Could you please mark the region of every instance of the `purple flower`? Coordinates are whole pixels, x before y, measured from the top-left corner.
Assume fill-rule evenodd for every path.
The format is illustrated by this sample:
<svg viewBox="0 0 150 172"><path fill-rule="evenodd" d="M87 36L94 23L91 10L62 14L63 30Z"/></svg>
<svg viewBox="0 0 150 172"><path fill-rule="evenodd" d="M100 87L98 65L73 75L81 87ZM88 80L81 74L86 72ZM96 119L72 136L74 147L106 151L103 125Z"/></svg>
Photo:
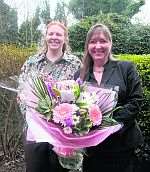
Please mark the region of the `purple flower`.
<svg viewBox="0 0 150 172"><path fill-rule="evenodd" d="M72 118L68 118L64 120L65 123L67 127L71 127L73 125L73 121Z"/></svg>
<svg viewBox="0 0 150 172"><path fill-rule="evenodd" d="M80 116L80 112L79 109L76 113L77 116Z"/></svg>
<svg viewBox="0 0 150 172"><path fill-rule="evenodd" d="M82 85L83 84L83 80L81 78L77 78L76 82L80 85Z"/></svg>
<svg viewBox="0 0 150 172"><path fill-rule="evenodd" d="M51 84L49 82L47 85L48 92L51 97L55 97L55 94L52 90Z"/></svg>

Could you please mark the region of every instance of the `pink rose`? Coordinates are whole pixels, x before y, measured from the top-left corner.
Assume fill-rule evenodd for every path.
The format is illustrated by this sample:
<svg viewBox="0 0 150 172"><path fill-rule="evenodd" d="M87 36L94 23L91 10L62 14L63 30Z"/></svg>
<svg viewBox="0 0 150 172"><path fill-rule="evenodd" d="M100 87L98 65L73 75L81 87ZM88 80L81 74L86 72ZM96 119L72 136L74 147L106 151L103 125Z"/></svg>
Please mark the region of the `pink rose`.
<svg viewBox="0 0 150 172"><path fill-rule="evenodd" d="M102 114L98 105L94 105L94 104L90 106L89 111L89 115L90 119L95 127L95 125L100 125L102 121Z"/></svg>
<svg viewBox="0 0 150 172"><path fill-rule="evenodd" d="M62 121L71 115L74 114L77 109L77 106L73 104L63 103L61 104L60 104L54 108L53 112L54 118L54 120L56 116L58 121L58 118L61 122Z"/></svg>

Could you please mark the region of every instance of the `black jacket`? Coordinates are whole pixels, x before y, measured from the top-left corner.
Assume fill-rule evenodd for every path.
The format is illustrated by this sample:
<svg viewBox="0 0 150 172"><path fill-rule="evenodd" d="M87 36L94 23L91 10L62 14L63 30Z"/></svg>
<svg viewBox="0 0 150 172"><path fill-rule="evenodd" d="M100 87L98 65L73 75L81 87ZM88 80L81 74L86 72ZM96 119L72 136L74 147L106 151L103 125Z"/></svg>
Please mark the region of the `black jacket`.
<svg viewBox="0 0 150 172"><path fill-rule="evenodd" d="M129 150L129 149L137 147L139 144L143 143L143 138L140 130L136 121L137 114L139 113L142 100L142 92L140 79L135 67L131 62L123 61L111 61L111 60L104 66L104 70L101 83L104 87L111 86L119 86L118 99L117 107L118 106L122 106L122 109L121 109L113 114L114 118L118 121L123 123L124 125L122 129L118 132L108 137L104 142L97 146L96 147L88 148L89 153L94 151L94 152L100 149L100 150L105 152L114 151ZM91 68L85 79L86 81L95 83L96 81ZM80 71L78 71L75 75L76 80L79 76Z"/></svg>

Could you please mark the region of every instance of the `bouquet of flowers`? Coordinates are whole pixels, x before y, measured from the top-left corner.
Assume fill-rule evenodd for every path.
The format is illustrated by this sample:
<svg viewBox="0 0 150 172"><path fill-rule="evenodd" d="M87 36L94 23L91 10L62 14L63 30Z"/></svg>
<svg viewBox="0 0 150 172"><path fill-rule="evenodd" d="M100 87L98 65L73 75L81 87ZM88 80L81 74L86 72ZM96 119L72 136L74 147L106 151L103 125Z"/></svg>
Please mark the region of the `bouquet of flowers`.
<svg viewBox="0 0 150 172"><path fill-rule="evenodd" d="M31 138L37 142L48 142L54 146L53 150L57 153L60 164L65 168L76 171L81 171L82 167L82 163L86 147L95 146L103 141L111 134L117 131L121 128L121 124L119 124L112 118L112 114L115 108L117 101L117 92L111 89L101 88L98 87L85 82L81 84L81 80L74 81L74 80L55 81L49 76L41 76L32 79L32 84L26 84L26 90L23 94L22 98L26 103L27 107L26 118L28 124L28 128L27 139L31 141Z"/></svg>

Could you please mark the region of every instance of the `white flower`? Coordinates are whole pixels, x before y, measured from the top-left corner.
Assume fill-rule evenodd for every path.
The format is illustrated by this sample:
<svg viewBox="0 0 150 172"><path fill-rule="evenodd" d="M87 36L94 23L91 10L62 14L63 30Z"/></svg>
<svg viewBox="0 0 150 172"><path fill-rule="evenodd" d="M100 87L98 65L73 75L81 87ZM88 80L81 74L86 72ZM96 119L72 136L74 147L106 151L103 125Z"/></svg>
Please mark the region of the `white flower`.
<svg viewBox="0 0 150 172"><path fill-rule="evenodd" d="M60 117L56 115L53 116L53 120L55 123L59 123L60 121Z"/></svg>
<svg viewBox="0 0 150 172"><path fill-rule="evenodd" d="M75 98L74 93L70 90L64 90L62 91L61 92L61 101L64 102L69 102L67 103L71 102L75 102Z"/></svg>
<svg viewBox="0 0 150 172"><path fill-rule="evenodd" d="M79 123L80 121L80 116L74 115L73 116L73 124L75 125Z"/></svg>
<svg viewBox="0 0 150 172"><path fill-rule="evenodd" d="M81 104L81 106L85 107L83 108L88 108L93 104L95 103L96 99L95 100L96 96L94 91L94 93L84 92L82 92L80 95L80 96L77 101L77 103Z"/></svg>
<svg viewBox="0 0 150 172"><path fill-rule="evenodd" d="M72 128L70 127L65 127L64 129L63 127L64 133L69 134L73 133L72 132Z"/></svg>

